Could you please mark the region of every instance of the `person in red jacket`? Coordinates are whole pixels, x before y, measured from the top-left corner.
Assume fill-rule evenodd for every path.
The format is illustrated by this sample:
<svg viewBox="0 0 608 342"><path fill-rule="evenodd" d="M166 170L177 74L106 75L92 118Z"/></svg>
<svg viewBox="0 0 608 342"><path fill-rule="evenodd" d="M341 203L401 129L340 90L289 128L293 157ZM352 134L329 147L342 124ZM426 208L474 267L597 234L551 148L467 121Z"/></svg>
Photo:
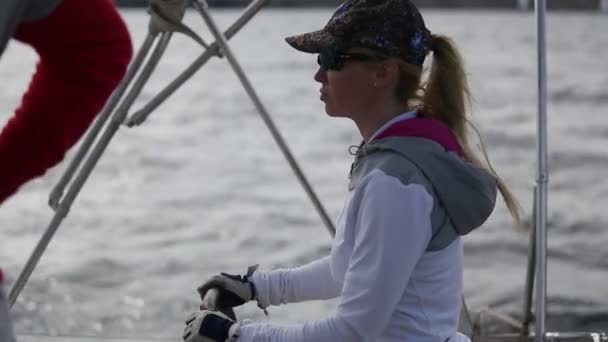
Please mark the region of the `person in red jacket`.
<svg viewBox="0 0 608 342"><path fill-rule="evenodd" d="M22 184L40 175L63 159L65 153L81 137L124 75L132 54L132 46L127 28L111 0L82 1L78 0L3 0L0 9L1 16L15 22L15 14L25 19L13 28L11 36L35 49L40 58L29 87L23 96L22 103L0 133L0 204L17 191ZM46 16L32 19L30 12L34 8ZM13 14L7 13L12 9L2 9L10 3L18 3L12 10L18 12ZM0 34L8 35L9 30L3 29ZM13 24L0 21L0 26ZM0 52L5 44L0 39ZM50 4L52 9L44 8Z"/></svg>
<svg viewBox="0 0 608 342"><path fill-rule="evenodd" d="M14 39L32 47L40 57L35 72L19 106L0 132L0 205L28 181L42 175L50 168L62 161L66 153L82 136L124 76L133 51L128 29L111 0L1 0L0 5L0 56L10 40ZM2 278L0 270L0 341L14 341L10 324L6 299L2 291Z"/></svg>

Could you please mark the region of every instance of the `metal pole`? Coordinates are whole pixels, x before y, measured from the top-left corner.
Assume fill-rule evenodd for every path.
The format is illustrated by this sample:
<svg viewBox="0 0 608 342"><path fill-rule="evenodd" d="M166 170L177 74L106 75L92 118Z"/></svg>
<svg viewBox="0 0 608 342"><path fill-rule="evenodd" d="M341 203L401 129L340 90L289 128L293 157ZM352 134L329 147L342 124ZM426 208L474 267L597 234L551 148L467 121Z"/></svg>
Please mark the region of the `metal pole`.
<svg viewBox="0 0 608 342"><path fill-rule="evenodd" d="M543 342L545 337L546 325L547 267L547 229L546 225L547 217L547 201L548 169L547 146L547 77L546 54L546 25L545 21L546 9L546 0L535 0L535 9L537 30L538 96L537 150L538 156L536 212L536 246L537 280L536 284L537 288L536 307L536 342Z"/></svg>
<svg viewBox="0 0 608 342"><path fill-rule="evenodd" d="M335 228L332 222L314 191L301 170L283 138L282 137L253 87L229 47L226 39L222 34L208 12L206 2L198 0L192 2L194 7L199 11L216 40L220 45L224 54L256 107L262 118L288 162L294 172L310 198L329 232L333 237L335 234Z"/></svg>
<svg viewBox="0 0 608 342"><path fill-rule="evenodd" d="M216 41L185 70L166 87L162 90L142 108L138 110L127 120L126 125L130 127L138 125L144 122L149 115L155 110L166 100L182 85L187 81L212 57L220 53L220 47ZM269 0L256 0L249 5L244 11L242 15L225 31L225 37L228 39L232 38L242 27L250 21L253 17Z"/></svg>
<svg viewBox="0 0 608 342"><path fill-rule="evenodd" d="M530 239L528 255L528 261L525 288L526 289L523 310L523 317L521 331L521 336L528 336L529 332L529 326L533 319L532 312L533 299L536 259L536 227L535 223L536 217L536 207L537 189L535 186L533 198L534 202L532 222L533 222L533 226L530 232Z"/></svg>
<svg viewBox="0 0 608 342"><path fill-rule="evenodd" d="M49 204L53 209L57 209L65 188L82 162L98 135L140 68L159 34L163 34L161 40L166 42L159 45L166 45L170 36L163 35L166 33L181 32L189 36L204 46L207 46L202 39L195 33L181 22L185 9L185 5L184 0L152 0L149 5L148 11L151 17L148 26L148 33L136 56L127 71L126 75L112 95L95 122L87 134L74 157L58 183L52 191L49 197ZM145 75L145 81L150 76ZM164 51L163 47L160 56ZM155 50L159 51L158 46Z"/></svg>
<svg viewBox="0 0 608 342"><path fill-rule="evenodd" d="M75 159L51 194L49 201L54 210L55 214L19 276L9 295L9 307L13 306L16 300L63 220L67 216L72 204L103 153L127 116L128 111L143 88L165 51L173 32L188 32L188 28L178 22L183 12L182 2L160 0L165 7L156 7L157 13L153 11L149 29L149 34L138 53L134 62L129 66L126 77L112 95L106 107L85 139L82 147L78 152ZM96 137L109 117L112 110L117 104L137 72L158 33L162 33L155 48L137 79L112 117L108 126L96 145L68 190L66 196L62 198L65 186L69 183L74 173L87 153ZM248 8L252 17L267 0L259 0ZM233 26L232 35L251 18L244 15L245 18ZM217 54L217 45L215 49Z"/></svg>
<svg viewBox="0 0 608 342"><path fill-rule="evenodd" d="M101 130L105 124L139 69L153 44L155 39L155 35L148 34L137 54L127 71L126 76L120 83L118 88L113 94L101 113L87 134L74 157L58 183L53 189L49 197L49 205L56 210L62 198L65 188L84 159Z"/></svg>
<svg viewBox="0 0 608 342"><path fill-rule="evenodd" d="M71 206L96 164L107 147L126 116L128 110L143 87L165 50L170 39L171 33L163 33L159 41L148 62L144 67L142 72L124 101L112 118L106 130L84 164L80 172L70 186L65 197L55 210L55 214L45 232L39 241L18 278L9 295L9 305L12 307L38 263L41 257L63 220L67 215Z"/></svg>

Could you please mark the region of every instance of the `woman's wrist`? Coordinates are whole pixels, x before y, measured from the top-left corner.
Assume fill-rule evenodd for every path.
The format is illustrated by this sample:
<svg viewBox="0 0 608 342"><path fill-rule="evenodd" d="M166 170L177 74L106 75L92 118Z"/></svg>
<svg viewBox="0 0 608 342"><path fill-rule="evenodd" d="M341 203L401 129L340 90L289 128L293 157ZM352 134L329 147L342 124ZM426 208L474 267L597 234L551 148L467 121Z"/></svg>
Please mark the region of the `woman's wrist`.
<svg viewBox="0 0 608 342"><path fill-rule="evenodd" d="M236 322L232 324L228 330L228 337L226 341L227 342L236 342L238 338L240 335L240 324L237 322Z"/></svg>

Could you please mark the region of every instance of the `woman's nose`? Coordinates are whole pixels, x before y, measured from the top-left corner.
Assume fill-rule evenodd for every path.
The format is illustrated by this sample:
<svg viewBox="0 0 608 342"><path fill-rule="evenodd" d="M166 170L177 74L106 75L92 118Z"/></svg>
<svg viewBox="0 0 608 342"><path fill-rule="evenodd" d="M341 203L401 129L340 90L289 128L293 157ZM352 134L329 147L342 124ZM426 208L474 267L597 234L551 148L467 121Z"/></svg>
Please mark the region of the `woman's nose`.
<svg viewBox="0 0 608 342"><path fill-rule="evenodd" d="M314 75L314 80L320 83L326 83L327 79L327 71L320 67L319 67L317 71Z"/></svg>

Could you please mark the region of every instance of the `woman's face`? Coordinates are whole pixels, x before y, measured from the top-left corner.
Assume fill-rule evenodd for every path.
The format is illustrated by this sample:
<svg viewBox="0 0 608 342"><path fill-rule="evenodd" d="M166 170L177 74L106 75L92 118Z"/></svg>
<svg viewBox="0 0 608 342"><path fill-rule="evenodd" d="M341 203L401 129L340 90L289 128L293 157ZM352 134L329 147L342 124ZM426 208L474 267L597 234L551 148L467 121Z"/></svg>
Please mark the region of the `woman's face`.
<svg viewBox="0 0 608 342"><path fill-rule="evenodd" d="M321 65L315 74L313 79L321 84L320 93L320 98L325 104L326 113L330 116L335 117L348 117L354 119L359 115L366 112L375 97L375 70L373 67L373 60L365 60L365 56L373 56L371 53L360 50L350 50L347 52L339 55L345 58L338 58L339 63L337 68L333 67L325 68Z"/></svg>

